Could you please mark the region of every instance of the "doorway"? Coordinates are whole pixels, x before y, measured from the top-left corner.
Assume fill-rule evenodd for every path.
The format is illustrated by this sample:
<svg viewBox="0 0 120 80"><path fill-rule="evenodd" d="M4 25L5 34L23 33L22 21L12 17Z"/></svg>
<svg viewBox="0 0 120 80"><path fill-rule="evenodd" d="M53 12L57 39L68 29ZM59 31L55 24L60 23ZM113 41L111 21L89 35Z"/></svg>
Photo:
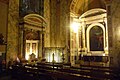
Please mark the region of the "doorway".
<svg viewBox="0 0 120 80"><path fill-rule="evenodd" d="M38 56L38 42L40 41L36 40L26 40L26 52L25 56L26 60L29 60L30 59L30 55L33 54L34 54L36 59Z"/></svg>

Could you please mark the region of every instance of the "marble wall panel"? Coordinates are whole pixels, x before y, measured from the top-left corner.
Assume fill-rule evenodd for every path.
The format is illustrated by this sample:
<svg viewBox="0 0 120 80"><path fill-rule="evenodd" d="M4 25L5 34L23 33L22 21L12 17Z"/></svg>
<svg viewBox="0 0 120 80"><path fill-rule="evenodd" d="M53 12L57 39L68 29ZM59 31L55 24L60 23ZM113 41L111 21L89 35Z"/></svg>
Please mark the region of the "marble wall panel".
<svg viewBox="0 0 120 80"><path fill-rule="evenodd" d="M57 26L56 25L56 20L57 22L56 17L57 17L56 14L56 0L51 0L50 5L50 45L51 47L55 47L56 45L55 36L57 36L57 32L56 34L55 32Z"/></svg>
<svg viewBox="0 0 120 80"><path fill-rule="evenodd" d="M4 37L5 43L6 41L7 33L6 35L7 31L7 14L8 10L7 12L8 8L8 5L4 3L0 2L0 32Z"/></svg>
<svg viewBox="0 0 120 80"><path fill-rule="evenodd" d="M120 0L113 0L111 3L111 17L110 15L111 19L112 24L111 22L110 24L112 25L112 29L111 29L113 33L112 43L110 44L113 44L112 50L110 54L111 63L110 64L111 66L120 67L120 59L119 61L120 55L120 13L119 15L120 9ZM109 25L108 28L110 28ZM109 33L108 35L110 36Z"/></svg>
<svg viewBox="0 0 120 80"><path fill-rule="evenodd" d="M50 47L50 0L44 0L44 18L46 19L47 25L45 29L46 30L45 33L45 39L44 37L45 41L44 44L45 42L44 46L46 47Z"/></svg>
<svg viewBox="0 0 120 80"><path fill-rule="evenodd" d="M50 11L51 9L50 14L50 19L51 17L50 22L50 42L52 47L65 47L66 43L67 29L69 28L70 14L69 4L69 0L51 0L50 7L51 8Z"/></svg>
<svg viewBox="0 0 120 80"><path fill-rule="evenodd" d="M60 40L61 38L60 45L63 46L68 46L69 36L70 22L70 0L61 0L61 5L60 3L61 8L60 6L61 13L60 16Z"/></svg>

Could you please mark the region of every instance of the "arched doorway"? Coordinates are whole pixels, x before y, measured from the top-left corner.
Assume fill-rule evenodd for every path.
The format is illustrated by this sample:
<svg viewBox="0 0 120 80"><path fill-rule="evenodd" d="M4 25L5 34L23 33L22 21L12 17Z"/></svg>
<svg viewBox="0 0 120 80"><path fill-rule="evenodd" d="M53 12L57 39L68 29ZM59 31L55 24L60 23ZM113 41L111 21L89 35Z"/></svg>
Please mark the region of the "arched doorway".
<svg viewBox="0 0 120 80"><path fill-rule="evenodd" d="M20 40L22 44L21 43L21 47L22 57L23 57L27 60L30 59L30 55L34 54L35 56L35 58L43 57L44 53L43 55L44 41L44 37L45 27L47 26L45 18L41 16L38 14L29 14L25 16L24 16L22 24L20 25L22 29L21 34L21 40Z"/></svg>

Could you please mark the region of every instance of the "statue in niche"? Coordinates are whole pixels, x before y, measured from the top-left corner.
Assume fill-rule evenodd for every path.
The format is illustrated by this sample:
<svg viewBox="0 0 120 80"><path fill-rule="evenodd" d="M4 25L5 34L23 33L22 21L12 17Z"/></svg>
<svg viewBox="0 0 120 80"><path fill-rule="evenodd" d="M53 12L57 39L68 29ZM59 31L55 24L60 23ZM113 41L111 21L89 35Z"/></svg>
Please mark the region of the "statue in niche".
<svg viewBox="0 0 120 80"><path fill-rule="evenodd" d="M95 27L91 28L90 32L89 36L90 34L90 51L103 51L103 46L104 48L103 43L103 32L102 28L98 26L93 26Z"/></svg>
<svg viewBox="0 0 120 80"><path fill-rule="evenodd" d="M36 56L33 52L32 54L28 55L30 56L30 60L34 60Z"/></svg>

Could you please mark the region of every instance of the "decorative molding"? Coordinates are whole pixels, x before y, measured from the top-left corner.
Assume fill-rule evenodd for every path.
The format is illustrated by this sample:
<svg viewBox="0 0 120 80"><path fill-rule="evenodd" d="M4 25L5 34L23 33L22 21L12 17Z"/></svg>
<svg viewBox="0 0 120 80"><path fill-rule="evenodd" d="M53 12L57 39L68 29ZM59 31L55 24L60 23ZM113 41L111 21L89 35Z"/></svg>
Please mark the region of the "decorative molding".
<svg viewBox="0 0 120 80"><path fill-rule="evenodd" d="M41 16L37 14L29 14L24 17L24 22L28 24L37 26L41 28L42 27L46 27L47 25L45 18L44 18Z"/></svg>

